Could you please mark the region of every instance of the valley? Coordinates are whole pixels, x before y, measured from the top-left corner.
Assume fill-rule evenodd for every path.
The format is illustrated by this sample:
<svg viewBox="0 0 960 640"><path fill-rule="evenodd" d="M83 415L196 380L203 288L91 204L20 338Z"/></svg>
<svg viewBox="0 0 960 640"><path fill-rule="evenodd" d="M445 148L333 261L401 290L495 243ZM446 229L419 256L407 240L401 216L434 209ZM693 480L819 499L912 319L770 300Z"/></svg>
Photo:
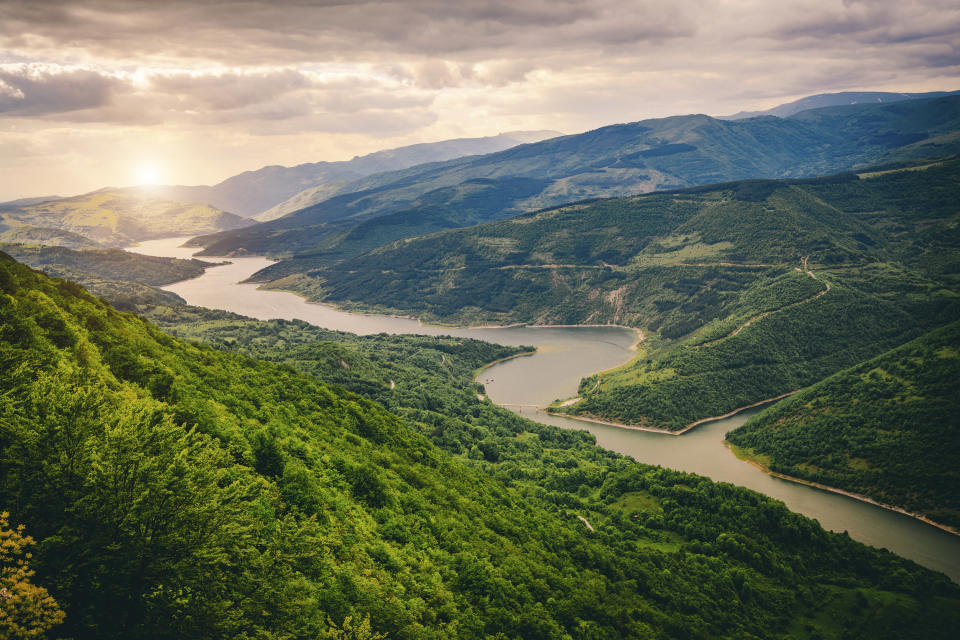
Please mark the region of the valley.
<svg viewBox="0 0 960 640"><path fill-rule="evenodd" d="M596 437L598 446L627 455L640 462L681 470L748 487L785 502L793 510L816 519L829 530L849 533L851 537L880 548L886 548L960 580L960 538L912 518L845 497L774 478L737 459L722 445L727 432L745 423L757 410L705 424L679 437L661 433L632 431L546 413L545 409L558 398L573 396L582 377L617 366L631 359L635 336L632 331L610 327L463 329L425 325L411 318L343 312L323 304L312 304L290 293L258 289L256 285L241 282L268 261L262 258L233 258L231 265L208 269L203 276L164 287L193 305L219 309L264 320L275 318L299 319L324 328L361 334L396 333L473 338L504 345L531 345L539 348L535 356L505 361L480 372L477 378L490 400L532 420L569 429L586 430ZM196 249L180 247L185 238L146 242L130 250L156 255L188 258ZM169 322L169 330L177 331L179 322Z"/></svg>
<svg viewBox="0 0 960 640"><path fill-rule="evenodd" d="M675 637L762 635L793 625L833 634L884 629L946 638L956 616L957 585L908 561L831 533L760 494L693 475L642 465L600 448L588 433L544 427L478 399L471 373L484 363L524 350L468 340L335 333L292 321L263 322L194 307L156 307L155 313L219 348L170 336L139 316L116 311L71 282L48 278L0 255L0 379L5 387L0 414L0 497L31 523L30 533L43 542L33 562L37 578L65 607L60 632L80 637L117 638L162 636L171 628L192 637L236 636L249 630L305 636L333 633L359 609L395 635L426 638L481 637L506 630L515 637L560 638L586 623L603 635L635 637L666 626ZM155 595L160 578L188 587L174 601ZM128 561L139 567L140 581L113 580ZM629 576L664 582L652 593ZM122 618L100 602L122 603Z"/></svg>

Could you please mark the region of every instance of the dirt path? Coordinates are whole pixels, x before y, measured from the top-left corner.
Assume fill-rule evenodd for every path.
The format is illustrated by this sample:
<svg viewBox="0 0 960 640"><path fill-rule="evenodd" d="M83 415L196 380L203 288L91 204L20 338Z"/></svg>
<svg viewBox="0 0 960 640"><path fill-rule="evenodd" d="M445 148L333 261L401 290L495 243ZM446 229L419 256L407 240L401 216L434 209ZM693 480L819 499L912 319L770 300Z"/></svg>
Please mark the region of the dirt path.
<svg viewBox="0 0 960 640"><path fill-rule="evenodd" d="M725 336L706 342L699 344L694 348L700 348L712 345L728 338L734 337L753 323L765 317L814 301L827 293L831 290L831 286L829 282L821 280L809 269L807 264L809 256L805 256L802 259L803 268L797 267L796 270L801 271L816 281L821 282L825 285L825 289L810 297L790 304L783 307L765 312L752 317Z"/></svg>

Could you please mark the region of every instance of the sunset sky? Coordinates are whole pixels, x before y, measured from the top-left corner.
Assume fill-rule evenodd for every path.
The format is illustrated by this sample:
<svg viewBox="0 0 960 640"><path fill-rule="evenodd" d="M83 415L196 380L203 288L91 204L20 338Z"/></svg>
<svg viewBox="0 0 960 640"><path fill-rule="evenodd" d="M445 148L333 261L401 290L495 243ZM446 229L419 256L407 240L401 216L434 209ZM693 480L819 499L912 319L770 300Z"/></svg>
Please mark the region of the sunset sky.
<svg viewBox="0 0 960 640"><path fill-rule="evenodd" d="M616 0L408 1L164 2L0 0L0 200L39 195L69 195L102 187L142 183L212 184L236 173L266 165L335 160L406 144L527 129L550 129L573 133L612 123L697 112L715 115L774 106L809 94L849 90L920 91L960 89L960 4L954 0L891 1L825 0L691 0L645 1Z"/></svg>

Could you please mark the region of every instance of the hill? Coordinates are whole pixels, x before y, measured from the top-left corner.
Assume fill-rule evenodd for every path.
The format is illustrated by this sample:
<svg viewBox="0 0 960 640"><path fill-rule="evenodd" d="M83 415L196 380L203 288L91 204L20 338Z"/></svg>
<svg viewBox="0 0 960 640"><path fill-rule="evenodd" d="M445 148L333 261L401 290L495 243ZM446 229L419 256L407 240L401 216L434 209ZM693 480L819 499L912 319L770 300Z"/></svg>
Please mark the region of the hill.
<svg viewBox="0 0 960 640"><path fill-rule="evenodd" d="M103 189L89 194L29 204L0 206L0 226L13 230L22 227L53 229L82 236L97 243L112 246L127 246L142 240L180 235L189 235L248 226L250 221L206 205L189 204L163 199L147 191L136 194L114 189Z"/></svg>
<svg viewBox="0 0 960 640"><path fill-rule="evenodd" d="M183 299L173 293L155 288L201 275L205 269L215 263L193 259L187 260L149 256L128 252L118 249L85 249L75 250L59 247L0 244L0 250L21 262L42 271L48 275L78 282L95 295L108 299L116 308L130 311L146 305L161 304L184 304Z"/></svg>
<svg viewBox="0 0 960 640"><path fill-rule="evenodd" d="M343 193L286 217L245 229L194 238L192 246L203 246L203 255L253 253L298 259L265 272L266 279L331 264L403 238L515 216L521 213L588 198L619 196L672 188L748 178L822 175L880 161L938 156L960 151L960 95L890 104L836 107L807 111L790 118L767 117L724 122L704 115L679 116L612 126L577 135L561 137L496 153L372 176L344 188Z"/></svg>
<svg viewBox="0 0 960 640"><path fill-rule="evenodd" d="M103 247L99 243L79 234L54 228L37 227L26 225L19 225L8 228L4 225L0 225L0 243L13 244L58 246L74 249L95 248Z"/></svg>
<svg viewBox="0 0 960 640"><path fill-rule="evenodd" d="M960 474L956 465L960 451L960 322L954 322L854 367L837 373L775 406L728 434L727 439L752 459L760 459L772 471L865 495L882 503L894 505L960 529Z"/></svg>
<svg viewBox="0 0 960 640"><path fill-rule="evenodd" d="M564 638L588 632L598 637L808 637L950 637L958 622L960 590L943 577L835 534L756 493L685 474L639 465L595 447L587 434L542 427L522 432L487 424L508 446L494 462L452 456L420 435L418 427L365 398L290 368L172 338L136 316L117 312L72 283L47 278L0 256L0 500L37 542L34 582L48 589L67 615L54 634L76 638L258 637L265 638L345 637L367 628L397 638ZM296 335L303 326L277 322L255 327L250 333ZM467 345L465 362L488 354ZM460 432L467 441L485 433L480 427ZM577 516L594 518L589 529Z"/></svg>
<svg viewBox="0 0 960 640"><path fill-rule="evenodd" d="M255 217L261 220L270 220L334 195L346 184L376 173L393 171L425 163L438 162L460 157L495 152L521 144L561 135L553 131L517 131L479 138L465 138L418 144L376 152L344 161L308 163L290 167L275 165L241 173L212 186L167 186L149 188L172 200L210 205L246 217Z"/></svg>
<svg viewBox="0 0 960 640"><path fill-rule="evenodd" d="M957 93L951 92L906 93L898 92L838 92L809 96L765 110L755 111L742 111L729 116L721 116L720 119L741 119L765 116L788 117L803 111L825 107L865 104L873 104L897 102L908 100L941 97Z"/></svg>
<svg viewBox="0 0 960 640"><path fill-rule="evenodd" d="M207 267L214 266L215 263L196 259L189 260L150 256L124 251L120 249L90 248L77 250L68 248L32 245L0 244L0 250L22 263L59 277L58 269L71 269L84 272L97 277L114 280L138 282L153 286L162 286L201 275Z"/></svg>
<svg viewBox="0 0 960 640"><path fill-rule="evenodd" d="M956 232L960 161L951 160L912 168L793 181L747 181L559 207L503 221L402 241L339 264L281 278L268 286L293 290L309 297L346 306L415 314L429 320L462 324L523 322L541 324L617 323L638 327L650 334L636 362L583 383L590 395L564 411L630 423L679 429L696 420L798 389L896 346L952 319L960 310L960 239Z"/></svg>

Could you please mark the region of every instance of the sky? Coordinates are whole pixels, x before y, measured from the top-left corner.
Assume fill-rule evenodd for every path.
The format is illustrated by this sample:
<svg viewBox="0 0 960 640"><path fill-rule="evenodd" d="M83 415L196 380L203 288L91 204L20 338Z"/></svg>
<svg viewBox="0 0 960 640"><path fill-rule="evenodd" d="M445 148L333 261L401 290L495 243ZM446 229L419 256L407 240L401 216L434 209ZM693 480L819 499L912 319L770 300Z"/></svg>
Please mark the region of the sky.
<svg viewBox="0 0 960 640"><path fill-rule="evenodd" d="M960 5L956 0L343 0L265 0L186 2L0 0L0 201L26 196L71 195L103 187L146 183L213 184L232 175L266 165L338 160L400 145L545 128L572 134L613 123L690 113L722 114L767 108L811 94L851 90L924 91L960 89Z"/></svg>

